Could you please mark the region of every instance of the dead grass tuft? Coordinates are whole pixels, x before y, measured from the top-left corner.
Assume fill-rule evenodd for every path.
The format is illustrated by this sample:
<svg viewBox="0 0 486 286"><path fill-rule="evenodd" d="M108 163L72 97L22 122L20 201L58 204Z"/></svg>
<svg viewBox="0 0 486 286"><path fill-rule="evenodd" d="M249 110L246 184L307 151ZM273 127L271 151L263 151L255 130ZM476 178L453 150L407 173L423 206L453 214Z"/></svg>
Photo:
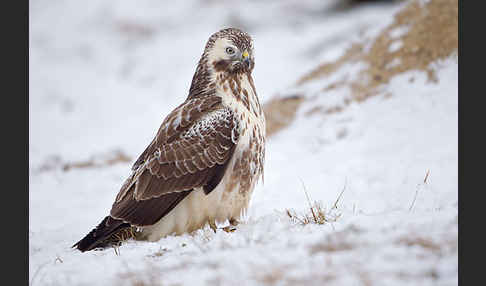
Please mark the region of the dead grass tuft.
<svg viewBox="0 0 486 286"><path fill-rule="evenodd" d="M297 222L303 225L306 225L310 223L317 224L324 224L330 222L335 222L338 217L332 217L326 209L322 207L322 203L319 201L314 201L312 205L309 207L310 213L298 214L293 210L286 209L286 213L292 220Z"/></svg>
<svg viewBox="0 0 486 286"><path fill-rule="evenodd" d="M296 213L295 211L290 209L286 209L286 213L289 218L294 221L300 224L305 225L310 223L315 224L323 224L335 222L342 214L336 212L338 203L346 187L346 182L340 194L331 208L328 210L323 206L321 201L312 201L307 192L304 184L302 181L303 188L309 207L309 212L301 214Z"/></svg>

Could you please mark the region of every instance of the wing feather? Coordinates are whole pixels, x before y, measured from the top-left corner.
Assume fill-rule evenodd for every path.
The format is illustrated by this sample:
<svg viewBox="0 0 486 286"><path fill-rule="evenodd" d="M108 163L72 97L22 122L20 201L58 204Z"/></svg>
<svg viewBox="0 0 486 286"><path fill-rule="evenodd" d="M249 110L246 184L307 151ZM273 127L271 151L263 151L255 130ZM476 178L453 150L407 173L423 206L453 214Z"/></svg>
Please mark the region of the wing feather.
<svg viewBox="0 0 486 286"><path fill-rule="evenodd" d="M202 187L206 194L210 193L219 183L234 152L239 134L238 121L232 111L223 107L220 98L216 97L209 98L195 98L188 101L174 110L164 121L155 138L135 163L133 167L133 173L122 187L112 207L110 215L114 218L140 226L153 224L175 207L178 203L194 189Z"/></svg>

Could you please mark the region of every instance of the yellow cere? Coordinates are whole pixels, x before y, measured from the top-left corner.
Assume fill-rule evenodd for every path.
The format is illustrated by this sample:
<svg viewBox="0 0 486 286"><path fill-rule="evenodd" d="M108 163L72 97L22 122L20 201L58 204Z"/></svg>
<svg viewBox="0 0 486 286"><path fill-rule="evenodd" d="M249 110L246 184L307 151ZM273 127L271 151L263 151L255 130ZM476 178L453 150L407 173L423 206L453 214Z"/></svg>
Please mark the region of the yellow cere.
<svg viewBox="0 0 486 286"><path fill-rule="evenodd" d="M249 55L247 51L245 50L242 55L242 56L245 60Z"/></svg>

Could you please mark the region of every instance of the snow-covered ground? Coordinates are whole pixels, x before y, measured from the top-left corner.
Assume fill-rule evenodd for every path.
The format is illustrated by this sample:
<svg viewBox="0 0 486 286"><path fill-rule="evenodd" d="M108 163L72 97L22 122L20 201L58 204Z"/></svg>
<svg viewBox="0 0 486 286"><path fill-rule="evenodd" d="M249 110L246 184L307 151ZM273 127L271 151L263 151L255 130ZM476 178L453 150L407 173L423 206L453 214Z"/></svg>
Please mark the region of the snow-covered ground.
<svg viewBox="0 0 486 286"><path fill-rule="evenodd" d="M310 84L295 88L297 79L324 61L335 60L354 42L377 33L393 21L393 14L407 3L365 5L349 10L335 9L336 1L177 1L77 1L31 0L30 4L29 193L29 277L32 285L426 285L457 285L458 191L457 161L458 119L457 56L437 62L432 65L439 82L429 82L425 72L410 71L395 77L380 90L382 94L359 103L353 102L340 112L324 115L307 115L313 108L338 101L348 91L338 88L325 93ZM245 28L254 38L256 52L255 85L263 103L275 96L297 91L313 100L304 101L291 125L267 139L265 184L257 187L245 222L233 233L203 229L193 234L168 237L154 243L129 241L121 247L119 257L112 249L81 253L69 248L95 226L106 215L133 162L151 140L164 117L186 97L195 68L208 36L227 25ZM286 209L309 213L304 188L312 199L320 201L335 221L323 225L313 224L301 225L286 216ZM129 156L132 161L98 167L63 170L59 164L84 161L105 156L117 150ZM325 78L319 82L320 89L325 86Z"/></svg>

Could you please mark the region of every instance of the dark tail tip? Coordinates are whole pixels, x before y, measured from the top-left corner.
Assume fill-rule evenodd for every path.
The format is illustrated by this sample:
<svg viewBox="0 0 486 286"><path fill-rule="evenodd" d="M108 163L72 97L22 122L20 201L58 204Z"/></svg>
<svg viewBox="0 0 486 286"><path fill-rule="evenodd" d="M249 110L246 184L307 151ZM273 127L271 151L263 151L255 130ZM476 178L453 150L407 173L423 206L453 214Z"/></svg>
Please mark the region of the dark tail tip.
<svg viewBox="0 0 486 286"><path fill-rule="evenodd" d="M96 248L104 248L115 244L113 240L110 240L110 237L114 234L116 234L119 230L132 227L127 223L122 222L124 221L114 219L107 215L103 220L97 227L90 232L83 238L72 246L72 248L76 248L82 252L88 251L92 250Z"/></svg>
<svg viewBox="0 0 486 286"><path fill-rule="evenodd" d="M88 251L93 249L96 248L98 240L95 235L96 231L96 229L94 229L83 238L71 247L74 248L76 248L82 252Z"/></svg>

